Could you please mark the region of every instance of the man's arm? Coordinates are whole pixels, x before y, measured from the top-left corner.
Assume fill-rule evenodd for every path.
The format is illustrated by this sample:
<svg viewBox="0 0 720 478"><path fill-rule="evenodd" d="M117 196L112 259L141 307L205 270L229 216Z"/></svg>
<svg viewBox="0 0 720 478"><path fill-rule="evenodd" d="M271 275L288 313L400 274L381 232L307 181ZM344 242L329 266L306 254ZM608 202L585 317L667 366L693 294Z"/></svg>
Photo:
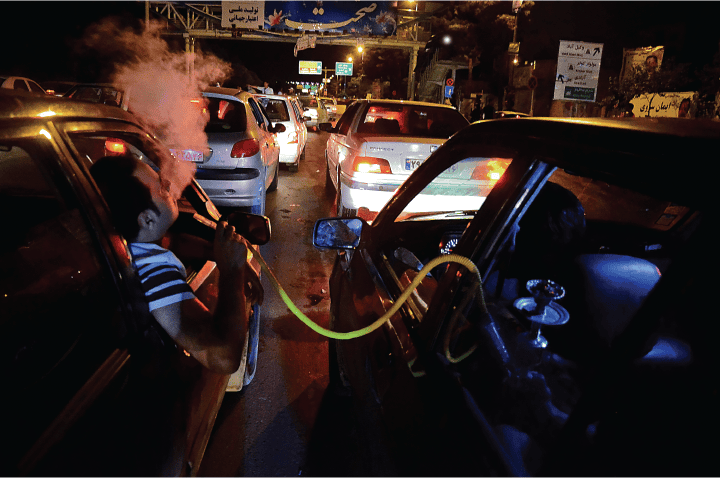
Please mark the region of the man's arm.
<svg viewBox="0 0 720 478"><path fill-rule="evenodd" d="M173 339L190 354L206 367L218 373L233 373L238 369L246 336L249 310L244 291L245 287L245 271L247 248L241 236L235 234L233 227L221 221L216 231L214 246L215 259L220 274L218 300L214 315L197 298L161 307L152 311L153 316Z"/></svg>

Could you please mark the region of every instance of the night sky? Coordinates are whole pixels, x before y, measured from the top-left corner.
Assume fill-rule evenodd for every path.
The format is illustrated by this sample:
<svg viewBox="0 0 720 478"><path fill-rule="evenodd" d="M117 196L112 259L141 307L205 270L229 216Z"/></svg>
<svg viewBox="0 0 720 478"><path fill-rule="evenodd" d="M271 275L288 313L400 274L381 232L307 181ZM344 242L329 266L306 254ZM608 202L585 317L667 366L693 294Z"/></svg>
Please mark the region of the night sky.
<svg viewBox="0 0 720 478"><path fill-rule="evenodd" d="M540 0L535 5L531 22L520 21L518 35L526 59L550 59L557 56L557 41L561 39L605 43L603 66L611 66L622 57L622 48L665 45L666 57L674 57L676 61L692 63L698 67L711 62L720 42L720 1L688 2L619 2L553 2ZM120 16L128 26L144 18L144 2L123 1L119 2L45 2L0 2L3 15L3 54L0 63L0 75L27 76L39 82L54 80L102 81L108 69L96 64L109 64L114 59L77 54L77 49L86 27L92 23L112 15ZM296 59L293 55L293 44L223 40L199 40L195 48L212 52L235 65L240 64L255 72L260 78L271 82L310 78L297 75L297 59L321 60L324 67L334 67L334 61L343 61L352 52L352 48L321 46L300 52ZM183 45L178 41L177 48L182 49Z"/></svg>

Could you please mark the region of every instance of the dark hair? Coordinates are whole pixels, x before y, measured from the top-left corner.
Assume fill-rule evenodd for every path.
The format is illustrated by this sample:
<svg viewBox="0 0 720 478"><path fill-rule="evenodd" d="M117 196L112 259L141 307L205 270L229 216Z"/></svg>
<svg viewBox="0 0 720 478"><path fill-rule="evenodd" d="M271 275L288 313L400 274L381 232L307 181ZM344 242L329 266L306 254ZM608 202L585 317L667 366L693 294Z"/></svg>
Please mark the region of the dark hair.
<svg viewBox="0 0 720 478"><path fill-rule="evenodd" d="M519 222L520 229L516 238L516 252L512 272L522 279L537 278L559 280L558 274L571 258L580 252L586 226L584 208L576 196L570 191L555 183L547 182L540 191Z"/></svg>
<svg viewBox="0 0 720 478"><path fill-rule="evenodd" d="M150 191L138 178L133 175L139 163L137 159L131 156L123 155L121 156L105 156L96 161L90 168L90 172L99 188L111 212L113 223L118 232L129 241L135 240L139 232L138 215L149 208L159 213L152 199Z"/></svg>
<svg viewBox="0 0 720 478"><path fill-rule="evenodd" d="M531 230L533 234L533 241L543 242L545 246L552 244L562 247L572 246L576 240L584 235L586 225L583 206L575 195L570 191L555 183L547 182L537 196L520 222L521 229Z"/></svg>

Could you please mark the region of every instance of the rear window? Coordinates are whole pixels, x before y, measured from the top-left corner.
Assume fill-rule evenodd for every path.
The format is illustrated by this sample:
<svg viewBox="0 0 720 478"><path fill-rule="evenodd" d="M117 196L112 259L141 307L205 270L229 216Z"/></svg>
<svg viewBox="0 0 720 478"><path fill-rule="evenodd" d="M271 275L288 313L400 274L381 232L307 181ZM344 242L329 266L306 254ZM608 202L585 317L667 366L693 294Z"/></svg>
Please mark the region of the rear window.
<svg viewBox="0 0 720 478"><path fill-rule="evenodd" d="M209 117L209 120L205 128L205 133L234 132L242 132L246 131L247 125L246 119L245 106L243 102L211 97L206 97Z"/></svg>
<svg viewBox="0 0 720 478"><path fill-rule="evenodd" d="M318 103L317 99L310 97L300 97L299 99L303 107L307 107L314 108L318 107Z"/></svg>
<svg viewBox="0 0 720 478"><path fill-rule="evenodd" d="M367 134L421 137L446 139L470 123L456 110L449 108L401 104L371 103L364 114L358 127L358 132Z"/></svg>
<svg viewBox="0 0 720 478"><path fill-rule="evenodd" d="M267 113L270 120L274 122L279 121L281 122L286 121L290 121L290 117L286 102L284 100L276 99L262 98L258 98L265 108Z"/></svg>

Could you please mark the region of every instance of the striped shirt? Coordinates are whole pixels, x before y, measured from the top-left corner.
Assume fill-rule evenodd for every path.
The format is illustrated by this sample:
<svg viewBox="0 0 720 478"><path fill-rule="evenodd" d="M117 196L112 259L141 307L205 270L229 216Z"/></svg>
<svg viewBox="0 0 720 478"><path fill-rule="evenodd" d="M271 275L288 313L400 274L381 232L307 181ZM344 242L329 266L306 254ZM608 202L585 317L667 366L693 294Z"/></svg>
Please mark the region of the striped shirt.
<svg viewBox="0 0 720 478"><path fill-rule="evenodd" d="M170 251L152 243L130 243L129 245L135 267L138 273L145 296L148 302L150 311L185 300L194 299L195 295L186 281L186 271L183 265L175 255Z"/></svg>

